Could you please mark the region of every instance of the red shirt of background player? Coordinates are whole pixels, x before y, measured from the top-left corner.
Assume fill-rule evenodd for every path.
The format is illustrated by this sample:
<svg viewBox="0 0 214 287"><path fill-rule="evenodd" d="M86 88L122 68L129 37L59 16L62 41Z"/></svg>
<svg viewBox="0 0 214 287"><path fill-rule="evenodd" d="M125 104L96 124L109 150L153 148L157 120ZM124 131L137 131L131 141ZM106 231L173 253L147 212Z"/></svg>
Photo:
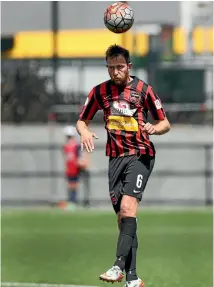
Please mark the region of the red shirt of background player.
<svg viewBox="0 0 214 287"><path fill-rule="evenodd" d="M79 176L80 170L79 162L80 150L80 146L78 142L75 141L77 140L71 139L63 146L63 150L65 157L65 171L66 175L70 177L74 177Z"/></svg>

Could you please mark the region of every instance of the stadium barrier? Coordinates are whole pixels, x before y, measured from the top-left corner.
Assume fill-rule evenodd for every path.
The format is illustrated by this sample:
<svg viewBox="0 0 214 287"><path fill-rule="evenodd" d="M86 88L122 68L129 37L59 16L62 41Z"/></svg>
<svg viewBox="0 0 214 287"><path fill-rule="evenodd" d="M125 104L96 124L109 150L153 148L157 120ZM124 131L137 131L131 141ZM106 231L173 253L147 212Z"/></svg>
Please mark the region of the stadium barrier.
<svg viewBox="0 0 214 287"><path fill-rule="evenodd" d="M47 158L45 156L44 161L49 160L47 171L42 171L38 167L36 171L31 169L32 161L29 166L26 163L25 172L22 168L20 163L20 168L16 166L16 172L13 168L5 168L5 160L2 161L2 173L1 171L2 180L7 179L11 180L15 179L26 180L31 178L41 180L46 178L50 178L49 187L49 198L43 200L38 197L37 199L31 199L30 195L24 199L20 199L20 195L18 193L14 196L10 198L5 198L4 193L5 195L4 185L2 185L3 192L2 193L2 205L33 204L46 204L55 205L54 194L57 194L57 179L64 179L63 165L61 171L57 168L59 165L56 153L61 151L62 147L58 144L2 144L1 148L2 150L2 155L5 152L11 155L13 151L20 153L28 151L32 158L32 154L38 152L45 154ZM203 157L203 169L197 170L185 170L185 162L184 165L184 169L180 168L176 169L166 168L155 170L152 175L160 180L164 178L178 178L178 183L182 185L179 180L179 176L186 179L194 178L197 182L197 178L203 177L204 182L203 192L205 193L202 200L194 200L194 198L185 201L185 198L182 203L206 205L212 205L213 201L212 192L213 188L212 165L212 158L213 144L186 143L163 143L155 145L159 152L163 150L167 151L171 150L187 150L190 152L194 150L198 153L202 151ZM96 197L91 196L91 180L98 178L107 178L107 169L104 164L104 169L99 168L96 170L90 170L83 172L81 177L84 193L81 203L84 206L88 206L95 203L101 203L96 201ZM164 200L157 196L151 200L151 203L164 203ZM97 152L103 151L103 145L97 143L96 148ZM175 198L174 202L179 204L179 200ZM105 198L102 203L108 203ZM101 160L98 153L98 160ZM95 184L96 188L100 188L100 187ZM177 152L178 157L181 152Z"/></svg>

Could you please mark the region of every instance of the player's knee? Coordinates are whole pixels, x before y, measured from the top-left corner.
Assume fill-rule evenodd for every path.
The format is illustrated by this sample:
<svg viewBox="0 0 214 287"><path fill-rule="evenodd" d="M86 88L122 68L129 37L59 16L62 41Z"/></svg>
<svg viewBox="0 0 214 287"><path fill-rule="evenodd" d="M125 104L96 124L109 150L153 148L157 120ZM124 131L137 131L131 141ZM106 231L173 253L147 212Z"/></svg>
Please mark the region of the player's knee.
<svg viewBox="0 0 214 287"><path fill-rule="evenodd" d="M127 217L136 217L136 212L131 206L130 207L128 203L125 203L121 205L121 209L120 210L121 216L122 218Z"/></svg>
<svg viewBox="0 0 214 287"><path fill-rule="evenodd" d="M136 198L124 195L122 200L120 210L120 214L121 218L128 217L136 217L137 207L138 205L137 200Z"/></svg>

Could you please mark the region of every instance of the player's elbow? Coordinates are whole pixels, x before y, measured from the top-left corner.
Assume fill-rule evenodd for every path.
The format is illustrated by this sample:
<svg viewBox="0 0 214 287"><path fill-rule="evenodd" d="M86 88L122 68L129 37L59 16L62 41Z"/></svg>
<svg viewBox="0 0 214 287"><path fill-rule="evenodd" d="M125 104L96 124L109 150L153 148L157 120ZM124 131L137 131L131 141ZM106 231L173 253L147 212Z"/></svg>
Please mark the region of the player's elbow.
<svg viewBox="0 0 214 287"><path fill-rule="evenodd" d="M156 126L156 133L154 134L158 135L162 135L167 133L168 131L169 133L170 127L171 129L170 124L167 118L164 118L164 119L158 122Z"/></svg>
<svg viewBox="0 0 214 287"><path fill-rule="evenodd" d="M170 123L167 118L164 119L165 129L166 133L170 131L171 127Z"/></svg>

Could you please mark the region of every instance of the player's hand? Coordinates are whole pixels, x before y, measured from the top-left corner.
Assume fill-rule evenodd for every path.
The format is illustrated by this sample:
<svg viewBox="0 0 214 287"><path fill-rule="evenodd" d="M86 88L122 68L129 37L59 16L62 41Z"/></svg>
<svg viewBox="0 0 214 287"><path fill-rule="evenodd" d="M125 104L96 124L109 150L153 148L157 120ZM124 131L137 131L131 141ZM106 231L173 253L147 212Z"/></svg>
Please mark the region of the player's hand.
<svg viewBox="0 0 214 287"><path fill-rule="evenodd" d="M88 153L92 152L94 149L94 145L93 138L99 139L98 138L95 133L91 133L90 131L86 130L81 134L81 150L83 151L84 147Z"/></svg>
<svg viewBox="0 0 214 287"><path fill-rule="evenodd" d="M144 130L147 134L151 135L155 134L156 131L155 126L150 123L146 123L143 128L143 132Z"/></svg>

